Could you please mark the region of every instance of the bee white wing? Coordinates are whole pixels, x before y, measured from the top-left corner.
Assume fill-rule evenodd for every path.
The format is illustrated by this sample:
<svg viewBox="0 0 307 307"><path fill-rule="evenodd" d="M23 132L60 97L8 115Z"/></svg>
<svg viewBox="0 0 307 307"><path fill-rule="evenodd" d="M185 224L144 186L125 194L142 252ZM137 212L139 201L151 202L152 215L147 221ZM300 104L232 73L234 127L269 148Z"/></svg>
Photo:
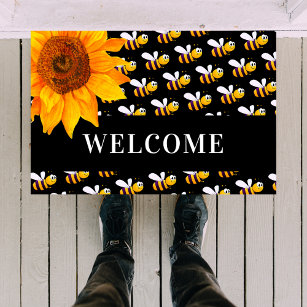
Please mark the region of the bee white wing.
<svg viewBox="0 0 307 307"><path fill-rule="evenodd" d="M31 179L36 180L42 180L42 178L38 175L35 173L31 173Z"/></svg>
<svg viewBox="0 0 307 307"><path fill-rule="evenodd" d="M169 73L164 73L163 76L165 79L173 81L176 81L176 77L172 75Z"/></svg>
<svg viewBox="0 0 307 307"><path fill-rule="evenodd" d="M249 111L246 107L241 106L241 107L238 108L238 110L239 112L247 115L251 115L250 109Z"/></svg>
<svg viewBox="0 0 307 307"><path fill-rule="evenodd" d="M145 53L142 53L142 57L147 60L150 61L151 61L155 60L154 56L153 56L147 52L143 52Z"/></svg>
<svg viewBox="0 0 307 307"><path fill-rule="evenodd" d="M210 113L206 113L205 116L214 116L214 114Z"/></svg>
<svg viewBox="0 0 307 307"><path fill-rule="evenodd" d="M197 66L196 69L196 71L202 74L207 74L210 73L206 70L208 69L206 69L202 66Z"/></svg>
<svg viewBox="0 0 307 307"><path fill-rule="evenodd" d="M135 79L132 79L130 82L130 84L136 87L143 87L142 83Z"/></svg>
<svg viewBox="0 0 307 307"><path fill-rule="evenodd" d="M167 98L163 98L163 106L166 106L167 104Z"/></svg>
<svg viewBox="0 0 307 307"><path fill-rule="evenodd" d="M132 38L135 39L136 39L137 35L137 31L133 31L132 34Z"/></svg>
<svg viewBox="0 0 307 307"><path fill-rule="evenodd" d="M240 63L242 67L244 66L245 62L245 58L241 58Z"/></svg>
<svg viewBox="0 0 307 307"><path fill-rule="evenodd" d="M229 90L222 86L219 86L217 89L217 91L223 94L227 94L225 95L230 94Z"/></svg>
<svg viewBox="0 0 307 307"><path fill-rule="evenodd" d="M161 172L160 175L161 179L164 180L165 178L165 172Z"/></svg>
<svg viewBox="0 0 307 307"><path fill-rule="evenodd" d="M162 180L157 174L153 173L151 173L151 175L150 173L148 177L154 181L162 181Z"/></svg>
<svg viewBox="0 0 307 307"><path fill-rule="evenodd" d="M179 71L176 71L174 75L176 79L176 81L179 77Z"/></svg>
<svg viewBox="0 0 307 307"><path fill-rule="evenodd" d="M244 39L248 41L253 40L253 37L247 33L243 32L245 33L243 33L239 36L243 39Z"/></svg>
<svg viewBox="0 0 307 307"><path fill-rule="evenodd" d="M146 78L142 78L142 86L145 86L146 84Z"/></svg>
<svg viewBox="0 0 307 307"><path fill-rule="evenodd" d="M151 104L159 108L162 107L164 107L163 103L156 99L155 99L151 101Z"/></svg>
<svg viewBox="0 0 307 307"><path fill-rule="evenodd" d="M277 55L275 51L273 54L274 59L276 59Z"/></svg>
<svg viewBox="0 0 307 307"><path fill-rule="evenodd" d="M217 112L217 116L221 116L223 114L221 112Z"/></svg>
<svg viewBox="0 0 307 307"><path fill-rule="evenodd" d="M186 46L186 50L188 54L191 50L191 45L190 44Z"/></svg>
<svg viewBox="0 0 307 307"><path fill-rule="evenodd" d="M263 87L261 83L259 81L255 80L251 80L250 82L250 86L251 85L257 88L262 88Z"/></svg>
<svg viewBox="0 0 307 307"><path fill-rule="evenodd" d="M220 46L223 46L224 42L224 38L220 38L219 41Z"/></svg>
<svg viewBox="0 0 307 307"><path fill-rule="evenodd" d="M124 106L120 106L118 109L119 112L126 114L130 114L131 113L129 109L128 108Z"/></svg>
<svg viewBox="0 0 307 307"><path fill-rule="evenodd" d="M184 173L189 174L195 174L197 172L195 171L183 171Z"/></svg>
<svg viewBox="0 0 307 307"><path fill-rule="evenodd" d="M273 174L273 173L269 175L268 178L274 181L276 181L276 174Z"/></svg>
<svg viewBox="0 0 307 307"><path fill-rule="evenodd" d="M121 37L126 39L129 40L133 40L133 37L129 34L126 32L124 32L120 34Z"/></svg>
<svg viewBox="0 0 307 307"><path fill-rule="evenodd" d="M271 106L272 105L276 107L276 100L272 100L271 102Z"/></svg>
<svg viewBox="0 0 307 307"><path fill-rule="evenodd" d="M219 186L217 184L214 188L214 189L216 193L217 195L219 191Z"/></svg>
<svg viewBox="0 0 307 307"><path fill-rule="evenodd" d="M45 179L45 172L43 170L40 174L41 178L44 179Z"/></svg>
<svg viewBox="0 0 307 307"><path fill-rule="evenodd" d="M98 194L99 192L99 185L95 185L95 187L94 188L96 193Z"/></svg>
<svg viewBox="0 0 307 307"><path fill-rule="evenodd" d="M213 188L208 187L204 187L203 190L204 193L212 195L217 193L212 189Z"/></svg>
<svg viewBox="0 0 307 307"><path fill-rule="evenodd" d="M184 96L184 98L188 99L186 100L194 101L198 100L195 96L190 93L185 93Z"/></svg>
<svg viewBox="0 0 307 307"><path fill-rule="evenodd" d="M125 182L122 180L118 180L116 181L116 185L117 185L124 188L129 188L129 185Z"/></svg>
<svg viewBox="0 0 307 307"><path fill-rule="evenodd" d="M159 33L164 34L165 34L169 32L168 30L160 30L155 32Z"/></svg>
<svg viewBox="0 0 307 307"><path fill-rule="evenodd" d="M266 79L264 77L261 81L263 88L266 84Z"/></svg>
<svg viewBox="0 0 307 307"><path fill-rule="evenodd" d="M65 173L70 174L75 174L77 172L75 171L64 171Z"/></svg>
<svg viewBox="0 0 307 307"><path fill-rule="evenodd" d="M255 40L257 36L257 32L255 30L254 32L253 30L252 35L253 40Z"/></svg>
<svg viewBox="0 0 307 307"><path fill-rule="evenodd" d="M133 113L135 109L135 106L134 105L130 105L130 109L131 113Z"/></svg>
<svg viewBox="0 0 307 307"><path fill-rule="evenodd" d="M248 188L249 187L246 183L241 180L237 180L235 183L236 185L242 188Z"/></svg>
<svg viewBox="0 0 307 307"><path fill-rule="evenodd" d="M254 105L251 105L250 108L250 112L253 113L254 113Z"/></svg>
<svg viewBox="0 0 307 307"><path fill-rule="evenodd" d="M83 186L83 191L88 194L99 194L91 188L92 187L86 186L84 188Z"/></svg>
<svg viewBox="0 0 307 307"><path fill-rule="evenodd" d="M209 45L213 47L220 47L220 44L216 41L212 39L210 39L207 41L208 45Z"/></svg>
<svg viewBox="0 0 307 307"><path fill-rule="evenodd" d="M127 182L129 187L131 187L132 183L132 178L129 178Z"/></svg>
<svg viewBox="0 0 307 307"><path fill-rule="evenodd" d="M208 67L207 68L209 73L211 73L212 69L212 65L208 65Z"/></svg>
<svg viewBox="0 0 307 307"><path fill-rule="evenodd" d="M233 91L233 85L230 85L229 88L229 92L232 93Z"/></svg>
<svg viewBox="0 0 307 307"><path fill-rule="evenodd" d="M187 50L186 51L183 47L179 46L177 46L173 49L177 52L183 54L187 54L188 53Z"/></svg>
<svg viewBox="0 0 307 307"><path fill-rule="evenodd" d="M261 56L262 58L268 61L275 61L274 57L267 53L263 53Z"/></svg>
<svg viewBox="0 0 307 307"><path fill-rule="evenodd" d="M200 92L198 92L200 91L196 92L196 99L199 100L200 98Z"/></svg>
<svg viewBox="0 0 307 307"><path fill-rule="evenodd" d="M154 51L153 55L154 59L157 59L158 57L158 51Z"/></svg>
<svg viewBox="0 0 307 307"><path fill-rule="evenodd" d="M233 59L228 62L231 66L236 67L241 67L242 65L237 61Z"/></svg>
<svg viewBox="0 0 307 307"><path fill-rule="evenodd" d="M248 179L247 182L248 186L251 187L252 183L252 179Z"/></svg>

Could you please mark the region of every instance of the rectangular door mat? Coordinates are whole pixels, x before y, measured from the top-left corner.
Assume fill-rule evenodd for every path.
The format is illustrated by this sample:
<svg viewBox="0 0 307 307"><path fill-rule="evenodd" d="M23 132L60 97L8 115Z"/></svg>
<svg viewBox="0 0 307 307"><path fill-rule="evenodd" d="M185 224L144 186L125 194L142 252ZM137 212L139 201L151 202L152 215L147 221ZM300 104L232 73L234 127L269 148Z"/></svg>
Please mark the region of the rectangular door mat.
<svg viewBox="0 0 307 307"><path fill-rule="evenodd" d="M31 162L31 192L41 194L103 194L168 193L253 194L258 193L275 194L276 187L276 33L271 31L227 32L183 31L131 31L125 32L103 31L43 31L31 33L31 117L32 121Z"/></svg>

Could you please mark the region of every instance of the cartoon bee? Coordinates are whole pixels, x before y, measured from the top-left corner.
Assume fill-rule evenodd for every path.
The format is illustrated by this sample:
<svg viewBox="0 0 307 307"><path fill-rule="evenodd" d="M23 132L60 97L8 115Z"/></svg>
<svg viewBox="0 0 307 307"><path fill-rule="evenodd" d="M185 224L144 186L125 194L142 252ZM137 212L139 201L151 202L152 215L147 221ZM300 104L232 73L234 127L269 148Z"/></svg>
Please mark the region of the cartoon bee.
<svg viewBox="0 0 307 307"><path fill-rule="evenodd" d="M265 66L267 70L271 70L276 71L276 52L274 52L272 57L271 55L267 53L264 53L260 56L264 59L268 61Z"/></svg>
<svg viewBox="0 0 307 307"><path fill-rule="evenodd" d="M169 63L169 56L166 54L161 55L158 59L158 51L154 51L153 55L150 54L146 52L142 54L142 57L148 61L146 64L146 68L149 70L157 70L157 69L162 67Z"/></svg>
<svg viewBox="0 0 307 307"><path fill-rule="evenodd" d="M214 188L214 191L213 189L209 187L205 187L203 188L203 192L207 194L214 195L220 194L221 195L229 195L231 190L226 188L220 191L218 186L217 184Z"/></svg>
<svg viewBox="0 0 307 307"><path fill-rule="evenodd" d="M180 46L177 46L173 49L177 52L181 54L178 58L180 63L185 63L187 64L195 61L202 56L202 49L200 48L196 48L191 51L191 45L187 45L185 50L184 48Z"/></svg>
<svg viewBox="0 0 307 307"><path fill-rule="evenodd" d="M200 96L200 92L198 91L195 96L190 93L188 93L184 94L184 98L185 98L190 101L188 104L188 106L189 110L193 111L197 111L204 108L211 103L212 99L211 95L204 95L201 99Z"/></svg>
<svg viewBox="0 0 307 307"><path fill-rule="evenodd" d="M155 81L151 81L150 83L146 84L146 78L142 78L142 83L133 78L130 83L130 84L136 87L137 87L134 91L135 96L138 97L144 97L147 95L149 95L157 89L158 85L159 84Z"/></svg>
<svg viewBox="0 0 307 307"><path fill-rule="evenodd" d="M120 101L118 100L105 100L101 99L102 103L109 103L110 104L116 101ZM125 93L125 89L123 88L121 88L122 92ZM99 116L101 116L101 111L98 112L98 113L98 117ZM99 113L100 112L100 115Z"/></svg>
<svg viewBox="0 0 307 307"><path fill-rule="evenodd" d="M185 74L179 78L179 71L177 71L174 73L174 77L172 74L168 73L164 73L163 76L166 80L170 80L167 84L167 88L170 90L177 90L183 88L190 83L191 77L190 79L190 75Z"/></svg>
<svg viewBox="0 0 307 307"><path fill-rule="evenodd" d="M221 98L222 103L227 104L231 104L244 97L245 92L243 88L239 88L237 89L233 92L234 87L232 86L234 85L230 85L227 90L225 87L219 86L217 89L217 91L223 94L224 94Z"/></svg>
<svg viewBox="0 0 307 307"><path fill-rule="evenodd" d="M201 83L205 83L210 84L214 82L219 81L217 80L223 76L223 69L221 68L216 68L212 73L212 65L208 65L207 69L201 66L197 66L196 69L196 71L202 74L200 78Z"/></svg>
<svg viewBox="0 0 307 307"><path fill-rule="evenodd" d="M214 116L214 114L212 113L206 113L205 116ZM222 114L222 112L218 112L217 111L216 116L221 116Z"/></svg>
<svg viewBox="0 0 307 307"><path fill-rule="evenodd" d="M137 31L133 31L132 34L132 36L126 32L121 33L121 37L127 40L125 44L125 48L128 50L135 50L138 48L142 47L142 45L145 45L148 41L148 35L144 34L141 35L137 37Z"/></svg>
<svg viewBox="0 0 307 307"><path fill-rule="evenodd" d="M156 116L163 116L170 115L176 111L177 111L179 107L179 103L175 101L171 102L172 103L167 104L167 98L164 98L162 104L159 100L155 99L151 101L151 104L157 108L155 111Z"/></svg>
<svg viewBox="0 0 307 307"><path fill-rule="evenodd" d="M157 37L158 42L161 43L168 43L174 40L180 36L181 35L181 31L156 31L161 34Z"/></svg>
<svg viewBox="0 0 307 307"><path fill-rule="evenodd" d="M271 103L271 105L275 107L276 108L276 100L272 100ZM276 114L276 109L275 110L275 116Z"/></svg>
<svg viewBox="0 0 307 307"><path fill-rule="evenodd" d="M200 37L207 34L209 33L205 31L190 31L191 35L194 37Z"/></svg>
<svg viewBox="0 0 307 307"><path fill-rule="evenodd" d="M143 183L139 181L135 183L132 186L132 180L133 179L129 178L127 183L122 180L118 180L116 181L116 185L123 188L120 190L120 194L135 194L141 192L143 189Z"/></svg>
<svg viewBox="0 0 307 307"><path fill-rule="evenodd" d="M143 108L141 108L137 109L134 113L135 107L134 105L130 105L130 109L124 106L120 106L118 109L120 112L125 114L125 116L145 116L146 114L146 110Z"/></svg>
<svg viewBox="0 0 307 307"><path fill-rule="evenodd" d="M247 76L253 72L256 68L256 62L252 61L251 61L245 65L245 60L243 57L240 61L240 63L237 61L233 59L228 62L231 66L235 67L235 69L233 69L233 75L236 77L242 77Z"/></svg>
<svg viewBox="0 0 307 307"><path fill-rule="evenodd" d="M153 173L149 174L149 178L155 181L153 185L153 189L156 191L162 191L168 189L170 189L176 182L176 177L177 176L173 175L168 176L165 180L165 172L161 172L159 177L157 174Z"/></svg>
<svg viewBox="0 0 307 307"><path fill-rule="evenodd" d="M214 47L211 52L214 57L222 57L226 55L229 55L235 48L235 42L231 41L230 41L225 44L224 43L224 38L220 38L218 42L212 39L208 40L207 44L213 47Z"/></svg>
<svg viewBox="0 0 307 307"><path fill-rule="evenodd" d="M185 171L183 172L189 175L185 178L185 179L188 184L195 184L203 182L205 179L209 177L209 172L207 171L198 171L200 172L194 171Z"/></svg>
<svg viewBox="0 0 307 307"><path fill-rule="evenodd" d="M254 91L254 95L257 97L265 97L272 94L276 91L276 82L273 81L266 85L266 80L264 77L261 81L261 84L259 81L255 80L251 80L250 83L253 86L257 88Z"/></svg>
<svg viewBox="0 0 307 307"><path fill-rule="evenodd" d="M115 173L114 171L99 171L99 176L104 177L102 178L106 177L110 177L116 174Z"/></svg>
<svg viewBox="0 0 307 307"><path fill-rule="evenodd" d="M128 75L128 74L136 69L136 65L137 65L135 61L130 61L129 64L125 65L116 66L115 69L126 75ZM124 57L123 60L125 60Z"/></svg>
<svg viewBox="0 0 307 307"><path fill-rule="evenodd" d="M92 187L86 186L84 187L83 190L85 193L94 195L97 194L103 195L107 195L111 194L111 190L109 188L105 188L101 190L99 189L99 185L95 185L94 189L90 188Z"/></svg>
<svg viewBox="0 0 307 307"><path fill-rule="evenodd" d="M268 41L268 36L264 34L260 36L259 35L257 39L257 33L256 31L252 32L252 36L245 32L240 35L241 38L247 41L244 45L245 49L248 50L255 50L259 48L262 48Z"/></svg>
<svg viewBox="0 0 307 307"><path fill-rule="evenodd" d="M241 180L236 181L235 183L237 186L243 188L240 190L240 194L253 194L261 192L263 189L263 184L262 182L258 182L252 185L252 179L248 179L247 184Z"/></svg>
<svg viewBox="0 0 307 307"><path fill-rule="evenodd" d="M35 190L40 190L42 191L46 189L51 188L52 185L56 183L57 179L57 177L56 176L52 174L50 175L45 179L45 173L44 171L40 173L40 176L35 173L31 173L31 179L36 181L33 184L34 191Z"/></svg>
<svg viewBox="0 0 307 307"><path fill-rule="evenodd" d="M263 108L259 108L258 110L254 111L254 105L251 105L249 111L246 107L242 106L238 108L238 110L239 112L248 116L265 116L266 114L266 110Z"/></svg>
<svg viewBox="0 0 307 307"><path fill-rule="evenodd" d="M274 173L271 174L267 177L272 180L273 182L274 180L273 186L272 186L275 192L276 190L276 174L272 174Z"/></svg>
<svg viewBox="0 0 307 307"><path fill-rule="evenodd" d="M227 178L237 175L238 171L219 171L218 174L221 178Z"/></svg>
<svg viewBox="0 0 307 307"><path fill-rule="evenodd" d="M66 177L66 182L70 184L77 184L77 183L82 181L88 177L89 176L89 172L87 171L66 171L64 172L68 174Z"/></svg>

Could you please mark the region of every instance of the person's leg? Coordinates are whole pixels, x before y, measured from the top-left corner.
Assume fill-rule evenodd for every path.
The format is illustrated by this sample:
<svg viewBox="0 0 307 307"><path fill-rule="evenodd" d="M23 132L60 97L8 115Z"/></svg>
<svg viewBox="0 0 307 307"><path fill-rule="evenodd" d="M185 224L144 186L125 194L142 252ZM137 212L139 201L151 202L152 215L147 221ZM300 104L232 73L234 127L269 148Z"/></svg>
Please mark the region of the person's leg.
<svg viewBox="0 0 307 307"><path fill-rule="evenodd" d="M176 203L175 212L175 235L173 245L170 249L170 255L172 268L170 280L173 305L177 307L230 307L234 306L225 296L221 290L214 274L207 262L201 257L200 250L203 234L203 229L208 218L207 208L201 195L181 195Z"/></svg>
<svg viewBox="0 0 307 307"><path fill-rule="evenodd" d="M103 237L103 252L97 256L93 268L86 285L79 295L74 305L76 307L89 307L108 306L125 307L129 306L129 295L131 291L134 268L134 261L131 255L131 236L132 214L132 206L130 197L125 195L111 195L105 197L100 208L100 217L102 225Z"/></svg>

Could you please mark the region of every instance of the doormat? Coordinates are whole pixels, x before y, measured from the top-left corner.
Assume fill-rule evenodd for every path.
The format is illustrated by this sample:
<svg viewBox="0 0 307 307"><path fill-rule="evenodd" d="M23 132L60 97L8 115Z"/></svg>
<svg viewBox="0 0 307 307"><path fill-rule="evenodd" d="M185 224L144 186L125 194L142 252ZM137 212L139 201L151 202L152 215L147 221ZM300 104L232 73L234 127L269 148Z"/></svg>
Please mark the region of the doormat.
<svg viewBox="0 0 307 307"><path fill-rule="evenodd" d="M256 194L276 194L276 33L272 31L125 31L41 31L31 33L31 190L33 194L116 194L155 193Z"/></svg>

